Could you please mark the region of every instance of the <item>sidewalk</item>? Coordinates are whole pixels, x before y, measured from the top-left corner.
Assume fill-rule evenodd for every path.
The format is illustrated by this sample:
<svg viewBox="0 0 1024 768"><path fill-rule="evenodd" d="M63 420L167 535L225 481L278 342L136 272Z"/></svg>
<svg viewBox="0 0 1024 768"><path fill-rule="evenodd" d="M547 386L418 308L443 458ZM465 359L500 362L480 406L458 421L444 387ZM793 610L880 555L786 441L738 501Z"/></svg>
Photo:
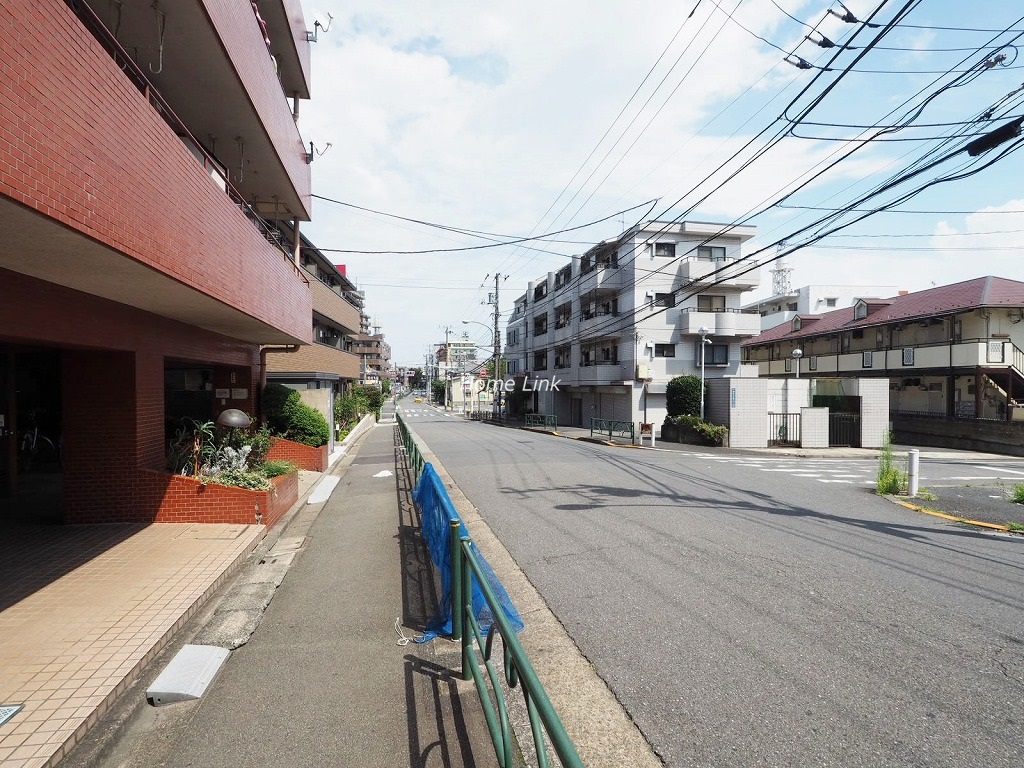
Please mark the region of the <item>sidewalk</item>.
<svg viewBox="0 0 1024 768"><path fill-rule="evenodd" d="M422 543L394 424L386 418L367 433L323 479L339 481L328 501L312 504L303 499L268 538L265 555L250 559L219 604L229 609L245 602L252 572L285 564L285 573L248 642L233 651L202 699L154 708L141 701L146 688L181 644L216 637L217 613L210 613L181 632L173 647L147 669L125 697L125 702L62 765L71 768L90 766L230 766L365 765L461 768L494 764L494 753L473 684L457 681L459 648L444 639L400 645L401 634L410 637L421 630L436 602L432 570Z"/></svg>

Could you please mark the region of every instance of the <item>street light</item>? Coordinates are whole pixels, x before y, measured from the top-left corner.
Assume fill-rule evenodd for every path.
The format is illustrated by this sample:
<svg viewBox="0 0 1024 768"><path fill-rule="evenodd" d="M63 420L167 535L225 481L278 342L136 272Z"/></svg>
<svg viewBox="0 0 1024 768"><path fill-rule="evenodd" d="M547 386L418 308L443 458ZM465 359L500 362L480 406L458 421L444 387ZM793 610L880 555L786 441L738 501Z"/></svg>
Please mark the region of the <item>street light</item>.
<svg viewBox="0 0 1024 768"><path fill-rule="evenodd" d="M800 377L800 361L802 357L803 353L801 349L797 348L792 351L792 357L794 358L796 367L796 378L799 379Z"/></svg>
<svg viewBox="0 0 1024 768"><path fill-rule="evenodd" d="M705 414L705 345L712 343L706 337L710 331L707 327L702 326L697 330L701 337L700 358L700 418L703 422Z"/></svg>

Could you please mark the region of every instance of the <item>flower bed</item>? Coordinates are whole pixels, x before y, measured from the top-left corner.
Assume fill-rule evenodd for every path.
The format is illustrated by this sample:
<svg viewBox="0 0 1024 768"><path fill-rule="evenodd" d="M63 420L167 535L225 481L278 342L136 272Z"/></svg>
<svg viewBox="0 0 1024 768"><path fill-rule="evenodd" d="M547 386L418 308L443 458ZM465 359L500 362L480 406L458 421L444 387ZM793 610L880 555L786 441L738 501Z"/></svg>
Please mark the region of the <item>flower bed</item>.
<svg viewBox="0 0 1024 768"><path fill-rule="evenodd" d="M148 501L143 506L155 510L151 522L186 522L205 523L262 524L271 528L298 500L298 472L292 472L271 479L274 488L266 492L221 485L211 482L204 483L192 477L164 473L151 470L141 470L139 477L139 492Z"/></svg>

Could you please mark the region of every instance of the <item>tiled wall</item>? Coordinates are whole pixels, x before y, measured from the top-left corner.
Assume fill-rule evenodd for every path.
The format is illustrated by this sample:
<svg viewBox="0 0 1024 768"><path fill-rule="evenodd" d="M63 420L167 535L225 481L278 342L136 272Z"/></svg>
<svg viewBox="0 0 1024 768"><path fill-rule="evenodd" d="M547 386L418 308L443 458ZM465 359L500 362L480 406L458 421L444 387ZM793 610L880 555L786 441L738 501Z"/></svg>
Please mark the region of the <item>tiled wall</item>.
<svg viewBox="0 0 1024 768"><path fill-rule="evenodd" d="M800 447L805 448L827 448L829 444L829 408L820 408L806 407L800 409Z"/></svg>

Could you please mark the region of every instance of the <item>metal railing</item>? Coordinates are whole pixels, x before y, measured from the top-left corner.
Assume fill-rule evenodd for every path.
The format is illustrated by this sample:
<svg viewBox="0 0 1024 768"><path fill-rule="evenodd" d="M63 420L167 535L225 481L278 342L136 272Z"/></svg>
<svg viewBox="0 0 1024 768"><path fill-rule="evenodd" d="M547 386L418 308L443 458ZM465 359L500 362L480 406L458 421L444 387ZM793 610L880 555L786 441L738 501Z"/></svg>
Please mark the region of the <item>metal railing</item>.
<svg viewBox="0 0 1024 768"><path fill-rule="evenodd" d="M563 768L583 768L583 763L540 681L477 560L472 551L470 537L461 534L461 521L451 520L453 608L453 639L461 640L463 681L473 680L480 698L500 768L513 768L515 742L512 735L507 706L499 675L492 657L495 633L500 635L502 642L502 670L509 689L520 688L526 705L538 768L546 768L550 765L545 744L549 743ZM474 614L472 603L472 580L474 576L492 614L493 622L485 637ZM478 653L483 662L483 670L478 660Z"/></svg>
<svg viewBox="0 0 1024 768"><path fill-rule="evenodd" d="M551 414L526 414L524 418L526 427L540 427L557 429L557 419L555 415Z"/></svg>
<svg viewBox="0 0 1024 768"><path fill-rule="evenodd" d="M472 542L440 481L432 470L426 479L435 481L428 487L448 516L451 569L452 639L461 641L461 679L474 681L500 768L515 768L516 743L511 727L507 703L499 671L492 659L495 635L500 635L502 648L502 672L508 688L521 690L528 714L538 768L550 767L547 748L548 744L564 768L585 768L578 754L517 636L472 547ZM425 461L414 437L400 414L396 415L402 441L416 484L424 473ZM475 582L492 615L493 623L485 635L474 613L472 596Z"/></svg>
<svg viewBox="0 0 1024 768"><path fill-rule="evenodd" d="M768 446L800 446L801 413L768 413Z"/></svg>
<svg viewBox="0 0 1024 768"><path fill-rule="evenodd" d="M412 473L413 486L417 483L422 475L425 464L425 461L419 448L410 431L401 416L396 410L396 419L399 429L402 442L404 446L409 467Z"/></svg>
<svg viewBox="0 0 1024 768"><path fill-rule="evenodd" d="M635 441L635 426L632 422L628 421L601 419L591 417L590 436L594 437L595 432L603 435L607 434L608 438L619 437L628 437L631 441Z"/></svg>

